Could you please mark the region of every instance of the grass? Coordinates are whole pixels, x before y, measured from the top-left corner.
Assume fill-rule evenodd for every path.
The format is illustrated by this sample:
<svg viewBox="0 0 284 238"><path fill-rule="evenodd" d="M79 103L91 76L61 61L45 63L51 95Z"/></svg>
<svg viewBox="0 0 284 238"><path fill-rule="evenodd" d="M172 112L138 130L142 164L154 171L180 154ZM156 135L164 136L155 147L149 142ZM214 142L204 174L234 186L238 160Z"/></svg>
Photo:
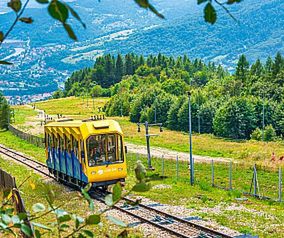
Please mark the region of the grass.
<svg viewBox="0 0 284 238"><path fill-rule="evenodd" d="M236 159L253 163L255 162L274 167L279 165L271 164L269 163L272 152L275 152L276 156L279 157L284 154L284 142L272 142L266 143L254 141L235 141L216 137L210 134L193 134L193 153L197 155L216 157L222 157ZM98 98L94 100L95 109L93 109L92 101L89 97L88 104L86 99L71 97L69 98L57 99L46 101L36 103L36 107L44 110L50 114L56 114L58 113L76 118L85 118L97 112L98 106L103 107L108 100L107 98ZM164 132L160 133L158 128L151 128L149 133L160 135L151 138L151 145L177 151L178 152L188 152L188 133L173 131L165 129ZM116 117L115 119L119 121L124 132L126 141L139 145L145 145L145 134L143 128L139 134L137 131L137 125L130 122L128 117Z"/></svg>
<svg viewBox="0 0 284 238"><path fill-rule="evenodd" d="M13 162L5 160L0 157L0 167L5 169L4 170L12 175L16 178L16 182L18 185L25 181L30 175L30 178L23 185L20 189L21 191L21 197L23 198L25 205L27 211L32 211L32 205L39 202L42 203L47 207L49 207L45 199L46 191L51 190L55 193L56 197L54 204L55 206L59 206L70 213L85 217L86 215L91 213L89 210L87 202L80 196L78 192L70 190L67 188L53 181L49 180L43 180L41 176L32 172L32 171L23 166ZM86 227L93 231L96 237L117 237L118 234L124 230L110 223L107 219L103 217L102 220L102 226L98 226ZM52 214L44 215L41 219L35 221L50 227L50 223L56 221L55 218ZM130 237L142 237L140 232L134 229L129 229L130 233ZM99 202L94 209L96 214L100 209ZM53 231L52 235L48 237L57 237L57 232ZM31 184L36 187L33 190ZM73 224L71 221L69 225ZM71 229L67 232L70 233Z"/></svg>
<svg viewBox="0 0 284 238"><path fill-rule="evenodd" d="M55 115L58 114L77 116L87 117L91 115L97 114L98 112L99 107L103 107L109 99L107 98L96 98L94 99L94 103L93 105L93 100L90 98L81 98L69 97L71 98L66 98L56 99L35 103L36 107L42 110L45 110L46 113Z"/></svg>
<svg viewBox="0 0 284 238"><path fill-rule="evenodd" d="M176 165L174 161L165 161L164 179L161 179L162 171L162 163L160 159L154 159L152 164L156 168L154 172L148 172L148 175L151 179L152 189L145 193L135 193L138 195L142 195L157 202L179 206L183 206L189 209L190 214L182 214L185 216L198 216L206 220L212 220L220 224L244 233L250 233L259 235L259 237L283 237L284 221L284 216L283 212L284 204L275 202L258 200L252 197L247 197L247 200L241 200L240 197L244 198L240 191L228 191L216 188L211 186L210 167L208 164L196 164L196 184L191 186L189 180L189 173L187 164L183 162L179 163L179 178L176 177ZM249 189L252 174L252 170L246 166L233 171L234 179L233 187L242 191ZM277 178L273 172L267 172L265 180L260 181L262 191L270 195L275 196L275 187L270 186L276 182ZM148 164L145 158L138 158L134 155L128 156L128 166L129 176L127 186L130 188L134 183L134 170L137 159L141 159L144 164ZM218 164L218 174L216 177L216 184L225 186L228 184L225 174L227 174L227 168L222 164ZM158 185L168 185L164 189L154 188ZM259 173L259 177L263 176Z"/></svg>
<svg viewBox="0 0 284 238"><path fill-rule="evenodd" d="M159 178L162 173L162 163L161 159L154 158L152 163L156 170L147 174L151 179L152 189L144 193L134 193L137 195L142 195L157 202L179 206L183 206L189 209L190 213L183 216L199 216L205 220L210 219L220 224L242 232L248 232L259 235L261 237L283 237L284 221L284 213L283 215L284 203L280 204L272 201L261 201L248 196L246 200L237 200L237 198L244 197L240 191L249 189L252 176L252 169L246 165L242 164L233 164L233 187L239 191L227 191L217 188L211 187L211 171L210 164L199 163L195 165L196 185L190 187L189 178L189 173L187 163L183 162L179 162L179 178L176 177L176 161L164 160L164 179ZM44 155L43 149L39 149L15 137L9 132L2 132L0 135L0 143L12 147L29 155L33 155L38 160L43 161ZM277 197L277 175L275 171L264 171L259 169L258 175L261 192L265 196ZM228 187L228 165L215 163L215 181L216 185ZM134 169L137 159L142 160L143 164L146 164L146 159L138 155L128 154L128 169L129 175L127 179L127 189L131 188L135 183ZM22 181L28 173L22 166L14 165L10 162L1 160L0 166L6 169L16 175L18 181ZM32 203L42 198L42 192L39 185L37 184L39 195L34 194L28 186L28 190L26 200L32 199L28 203ZM65 194L61 186L54 184L51 186L59 186L58 191L58 201L66 201L75 195L69 192ZM169 186L168 188L160 189L154 187L157 185L165 185ZM71 201L66 203L76 210L75 206ZM3 140L4 136L7 139ZM39 181L42 182L38 176Z"/></svg>

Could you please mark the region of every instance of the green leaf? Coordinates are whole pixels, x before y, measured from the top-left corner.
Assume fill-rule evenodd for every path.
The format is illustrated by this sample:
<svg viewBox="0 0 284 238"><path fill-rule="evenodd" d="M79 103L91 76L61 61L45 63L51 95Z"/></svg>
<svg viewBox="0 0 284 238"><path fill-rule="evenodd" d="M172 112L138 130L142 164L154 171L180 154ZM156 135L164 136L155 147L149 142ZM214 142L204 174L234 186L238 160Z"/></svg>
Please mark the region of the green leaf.
<svg viewBox="0 0 284 238"><path fill-rule="evenodd" d="M46 4L50 2L47 0L36 0L37 2L41 4Z"/></svg>
<svg viewBox="0 0 284 238"><path fill-rule="evenodd" d="M159 13L153 5L149 4L149 7L150 11L151 11L160 18L164 19L165 17L160 13Z"/></svg>
<svg viewBox="0 0 284 238"><path fill-rule="evenodd" d="M213 24L216 22L217 18L217 14L215 9L211 3L210 2L208 3L207 4L204 9L204 17L205 21L210 23Z"/></svg>
<svg viewBox="0 0 284 238"><path fill-rule="evenodd" d="M73 220L74 218L75 224L75 228L77 229L81 223L82 224L84 221L85 220L81 217L76 215L72 215Z"/></svg>
<svg viewBox="0 0 284 238"><path fill-rule="evenodd" d="M35 213L42 212L44 212L46 209L44 205L45 204L39 203L37 203L33 205L32 208Z"/></svg>
<svg viewBox="0 0 284 238"><path fill-rule="evenodd" d="M26 219L27 218L27 214L25 213L19 213L18 216L21 221Z"/></svg>
<svg viewBox="0 0 284 238"><path fill-rule="evenodd" d="M40 232L38 231L40 230L35 230L35 236L36 238L40 238L41 236Z"/></svg>
<svg viewBox="0 0 284 238"><path fill-rule="evenodd" d="M91 238L95 237L94 236L93 232L89 230L84 230L82 231L86 234L85 235Z"/></svg>
<svg viewBox="0 0 284 238"><path fill-rule="evenodd" d="M77 41L77 37L74 32L70 25L66 23L63 24L63 25L68 34L70 38L76 41Z"/></svg>
<svg viewBox="0 0 284 238"><path fill-rule="evenodd" d="M10 195L12 191L11 189L8 189L4 190L3 194L3 198L8 198ZM3 60L3 62L4 62L4 61Z"/></svg>
<svg viewBox="0 0 284 238"><path fill-rule="evenodd" d="M60 222L61 223L66 222L71 220L71 216L68 214L65 215L61 216L58 218L59 223Z"/></svg>
<svg viewBox="0 0 284 238"><path fill-rule="evenodd" d="M15 208L9 208L5 210L5 213L9 215L13 215L14 209Z"/></svg>
<svg viewBox="0 0 284 238"><path fill-rule="evenodd" d="M59 22L65 23L69 16L69 13L67 8L64 4L60 2L60 1L54 0L49 4L48 9L48 11L51 16L55 19L61 21Z"/></svg>
<svg viewBox="0 0 284 238"><path fill-rule="evenodd" d="M19 215L13 215L11 219L12 219L13 224L17 224L21 222L19 217L17 216Z"/></svg>
<svg viewBox="0 0 284 238"><path fill-rule="evenodd" d="M65 210L59 209L57 209L53 212L58 216L56 217L60 217L68 214Z"/></svg>
<svg viewBox="0 0 284 238"><path fill-rule="evenodd" d="M32 221L32 225L46 230L51 230L51 228L39 223L33 222Z"/></svg>
<svg viewBox="0 0 284 238"><path fill-rule="evenodd" d="M22 4L20 0L9 0L11 1L7 3L8 7L12 8L15 12L19 12L21 10Z"/></svg>
<svg viewBox="0 0 284 238"><path fill-rule="evenodd" d="M107 216L108 220L109 220L113 223L119 226L123 227L127 227L127 225L125 223L118 219L112 216L109 215Z"/></svg>
<svg viewBox="0 0 284 238"><path fill-rule="evenodd" d="M29 237L33 236L32 235L32 231L30 227L25 224L21 224L21 231L26 235Z"/></svg>
<svg viewBox="0 0 284 238"><path fill-rule="evenodd" d="M85 199L89 201L90 199L91 201L91 198L87 191L85 189L81 189L82 194Z"/></svg>
<svg viewBox="0 0 284 238"><path fill-rule="evenodd" d="M148 8L149 6L149 1L147 0L135 0L135 1L140 7L144 8Z"/></svg>
<svg viewBox="0 0 284 238"><path fill-rule="evenodd" d="M1 30L0 32L0 42L3 42L4 36L4 34Z"/></svg>
<svg viewBox="0 0 284 238"><path fill-rule="evenodd" d="M198 5L208 1L209 0L197 0Z"/></svg>
<svg viewBox="0 0 284 238"><path fill-rule="evenodd" d="M105 201L106 205L111 206L113 206L114 202L113 201L113 195L112 194L108 194L105 198Z"/></svg>
<svg viewBox="0 0 284 238"><path fill-rule="evenodd" d="M8 227L7 225L2 222L0 222L0 228L5 229Z"/></svg>
<svg viewBox="0 0 284 238"><path fill-rule="evenodd" d="M115 203L121 199L122 192L122 188L120 184L121 183L116 183L113 188L113 194L112 199L114 204Z"/></svg>
<svg viewBox="0 0 284 238"><path fill-rule="evenodd" d="M2 214L1 217L2 221L7 225L9 225L12 221L11 217L6 214Z"/></svg>
<svg viewBox="0 0 284 238"><path fill-rule="evenodd" d="M19 21L29 24L31 24L33 21L34 20L30 17L23 17L19 18Z"/></svg>
<svg viewBox="0 0 284 238"><path fill-rule="evenodd" d="M92 225L95 224L99 224L101 220L100 215L92 214L94 215L90 215L90 216L86 218L86 224Z"/></svg>
<svg viewBox="0 0 284 238"><path fill-rule="evenodd" d="M65 229L69 228L70 226L67 224L61 224L60 226L60 230L65 231Z"/></svg>
<svg viewBox="0 0 284 238"><path fill-rule="evenodd" d="M85 29L86 29L86 25L81 19L77 12L67 4L65 3L66 6L72 15L74 17L80 22ZM92 185L90 182L84 189L88 187L88 190L85 191L89 191L89 190L92 186Z"/></svg>
<svg viewBox="0 0 284 238"><path fill-rule="evenodd" d="M12 63L5 61L0 60L0 64L7 65L14 65Z"/></svg>
<svg viewBox="0 0 284 238"><path fill-rule="evenodd" d="M134 190L132 191L141 192L146 192L150 190L151 186L149 183L141 182L143 183L139 183L135 185L132 189Z"/></svg>

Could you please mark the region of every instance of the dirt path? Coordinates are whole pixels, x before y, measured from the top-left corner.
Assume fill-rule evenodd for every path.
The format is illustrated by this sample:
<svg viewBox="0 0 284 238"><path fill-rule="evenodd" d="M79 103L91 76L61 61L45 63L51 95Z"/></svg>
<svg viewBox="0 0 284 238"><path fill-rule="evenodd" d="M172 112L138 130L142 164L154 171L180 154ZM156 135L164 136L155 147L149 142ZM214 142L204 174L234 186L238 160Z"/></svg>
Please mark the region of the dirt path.
<svg viewBox="0 0 284 238"><path fill-rule="evenodd" d="M151 156L158 158L162 158L176 160L176 159L178 155L179 160L182 161L189 161L189 153L181 152L176 151L158 147L151 147ZM26 132L31 134L38 135L43 133L43 127L40 122L44 120L45 116L45 112L43 110L37 109L33 109L38 112L38 114L34 119L34 121L25 122L25 127L26 125L28 129L29 128ZM209 163L213 160L216 162L226 162L233 161L233 159L229 158L212 157L206 156L193 155L194 161L197 162L204 162ZM147 150L146 145L138 145L130 143L126 143L128 150L128 152L137 154L145 156L147 156ZM54 118L56 118L56 115L47 115ZM32 109L34 108L30 105L25 105L28 107Z"/></svg>
<svg viewBox="0 0 284 238"><path fill-rule="evenodd" d="M155 147L151 147L151 156L158 158L162 158L176 160L177 156L179 160L184 161L189 161L189 153L181 152L176 151L163 148ZM193 155L194 161L197 162L205 162L209 163L213 160L212 159L216 162L228 162L232 160L233 159L228 158L224 158L212 157L205 156ZM137 145L130 143L126 143L128 151L132 153L141 154L139 155L147 156L147 150L146 146L141 145Z"/></svg>

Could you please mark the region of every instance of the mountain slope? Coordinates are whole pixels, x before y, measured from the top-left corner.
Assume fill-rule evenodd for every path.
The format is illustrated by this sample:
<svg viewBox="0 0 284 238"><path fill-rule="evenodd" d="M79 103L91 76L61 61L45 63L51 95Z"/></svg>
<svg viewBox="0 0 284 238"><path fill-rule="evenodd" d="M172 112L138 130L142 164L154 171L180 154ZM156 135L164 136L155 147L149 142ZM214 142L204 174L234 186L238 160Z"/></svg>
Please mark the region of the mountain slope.
<svg viewBox="0 0 284 238"><path fill-rule="evenodd" d="M263 61L268 55L274 55L277 51L284 52L284 4L283 0L244 1L231 9L235 17L240 21L239 25L219 8L218 23L212 26L205 23L202 17L202 7L196 6L195 1L188 0L168 1L154 1L155 5L166 15L167 20L160 20L152 14L139 8L131 1L105 0L100 3L90 0L83 0L78 3L72 2L73 7L77 10L89 27L85 31L79 24L72 20L71 22L79 38L79 42L74 43L67 37L62 27L47 15L46 8L28 8L26 15L31 15L35 20L34 26L24 25L18 26L11 35L10 40L6 42L0 50L0 58L12 61L15 65L11 67L0 67L0 87L6 95L28 95L55 91L74 70L88 66L92 66L96 57L105 53L122 53L133 52L144 55L160 53L171 55L187 54L191 57L200 57L207 61L211 60L222 64L229 68L234 66L239 54L245 53L250 61L260 57ZM8 13L1 15L1 25L7 26L14 14Z"/></svg>

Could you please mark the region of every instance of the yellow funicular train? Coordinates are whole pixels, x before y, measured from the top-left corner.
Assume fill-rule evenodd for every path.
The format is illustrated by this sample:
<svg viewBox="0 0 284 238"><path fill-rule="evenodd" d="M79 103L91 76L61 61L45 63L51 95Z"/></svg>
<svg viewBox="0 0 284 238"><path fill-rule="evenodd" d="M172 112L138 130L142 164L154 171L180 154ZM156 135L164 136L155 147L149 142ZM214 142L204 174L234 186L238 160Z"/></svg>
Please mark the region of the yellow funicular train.
<svg viewBox="0 0 284 238"><path fill-rule="evenodd" d="M55 122L51 122L45 125L46 157L46 162L50 172L59 180L66 181L82 187L88 183L92 183L94 187L102 187L106 189L108 185L116 183L120 181L124 182L127 175L126 159L123 134L119 124L113 120L82 120L62 119Z"/></svg>

